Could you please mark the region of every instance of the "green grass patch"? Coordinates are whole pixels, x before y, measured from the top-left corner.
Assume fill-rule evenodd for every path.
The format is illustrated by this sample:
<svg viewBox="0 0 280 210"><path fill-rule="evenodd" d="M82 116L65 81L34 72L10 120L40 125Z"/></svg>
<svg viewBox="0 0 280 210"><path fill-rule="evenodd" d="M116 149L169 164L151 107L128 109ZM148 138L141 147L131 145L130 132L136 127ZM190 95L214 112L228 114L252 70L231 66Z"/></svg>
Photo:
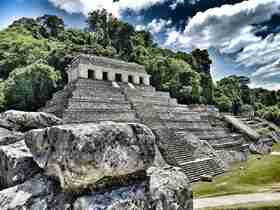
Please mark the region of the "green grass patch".
<svg viewBox="0 0 280 210"><path fill-rule="evenodd" d="M209 197L225 195L234 194L241 194L270 191L276 191L280 190L280 156L276 156L266 155L268 156L251 155L250 159L246 162L237 165L233 167L231 171L225 174L215 178L213 182L209 183L200 182L193 184L194 197Z"/></svg>
<svg viewBox="0 0 280 210"><path fill-rule="evenodd" d="M274 144L272 150L276 152L280 152L280 144Z"/></svg>
<svg viewBox="0 0 280 210"><path fill-rule="evenodd" d="M279 202L275 202L274 200L274 202L256 203L247 204L239 205L227 206L223 206L212 208L206 208L202 210L280 210L280 200Z"/></svg>

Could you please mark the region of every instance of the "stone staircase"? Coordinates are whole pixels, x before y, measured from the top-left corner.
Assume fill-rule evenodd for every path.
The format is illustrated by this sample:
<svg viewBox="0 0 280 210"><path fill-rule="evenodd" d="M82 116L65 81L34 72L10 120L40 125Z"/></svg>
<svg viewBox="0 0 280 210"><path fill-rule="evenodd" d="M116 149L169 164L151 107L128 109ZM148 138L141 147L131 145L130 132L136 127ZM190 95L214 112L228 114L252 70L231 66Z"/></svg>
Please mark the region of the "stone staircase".
<svg viewBox="0 0 280 210"><path fill-rule="evenodd" d="M64 104L63 109L60 109L56 112L60 112L59 116L60 115L65 123L77 123L96 122L105 121L128 122L138 122L134 110L132 110L130 103L127 102L124 96L119 88L113 86L112 82L108 81L103 81L83 79L79 79L78 81L72 84L68 85L68 88L71 89L71 95L68 94L68 98L64 100L67 102ZM52 100L46 104L46 107L42 111L49 112L49 108L48 103L53 103L57 100L55 95Z"/></svg>
<svg viewBox="0 0 280 210"><path fill-rule="evenodd" d="M190 133L190 132L195 131L199 132L207 130L211 131L212 127L206 118L206 113L200 113L189 110L188 106L178 104L176 99L172 99L168 93L157 91L153 88L139 88L136 86L132 89L127 84L120 84L121 87L127 99L131 104L131 106L135 109L140 121L152 128L155 132L159 129L166 129L174 132L173 138L169 140L167 144L162 151L164 157L168 163L182 168L192 182L200 180L202 175L209 175L213 176L224 173L224 169L211 157L207 158L199 159L195 156L193 148L185 141L178 141L177 135L184 135L184 132Z"/></svg>
<svg viewBox="0 0 280 210"><path fill-rule="evenodd" d="M195 158L191 148L188 148L188 144L187 146L184 142L182 143L174 142L170 142L165 152L165 157L166 157L170 160L172 165L175 165L183 169L183 170L186 174L190 180L191 182L198 181L199 181L201 176L204 175L216 176L225 172L223 168L213 159L211 158L207 158L197 159Z"/></svg>
<svg viewBox="0 0 280 210"><path fill-rule="evenodd" d="M187 162L185 164L181 164L180 166L183 170L191 182L198 181L199 181L201 176L203 175L207 175L214 176L224 173L225 171L218 165L216 161L215 161L211 158L206 158L204 159L197 159L193 161Z"/></svg>

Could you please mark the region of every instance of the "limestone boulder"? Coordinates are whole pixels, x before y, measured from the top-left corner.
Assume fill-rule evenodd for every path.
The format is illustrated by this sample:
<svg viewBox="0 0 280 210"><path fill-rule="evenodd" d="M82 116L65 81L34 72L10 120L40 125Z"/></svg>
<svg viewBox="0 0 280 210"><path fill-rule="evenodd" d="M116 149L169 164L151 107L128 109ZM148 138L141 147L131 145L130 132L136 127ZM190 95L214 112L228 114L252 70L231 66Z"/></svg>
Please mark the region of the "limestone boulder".
<svg viewBox="0 0 280 210"><path fill-rule="evenodd" d="M33 159L33 158L29 150L26 146L23 140L12 144L11 144L4 146L0 146L0 188L5 188L13 186L17 184L19 184L30 178L40 171L40 169Z"/></svg>
<svg viewBox="0 0 280 210"><path fill-rule="evenodd" d="M231 164L240 162L248 160L249 154L250 154L249 150L242 151L234 150L217 150L216 152L223 161L227 163L227 165L231 165Z"/></svg>
<svg viewBox="0 0 280 210"><path fill-rule="evenodd" d="M78 191L96 185L105 178L111 178L108 180L113 180L120 177L144 171L152 165L155 155L155 138L150 129L143 125L139 124L131 124L108 122L104 122L99 124L90 123L86 124L67 125L55 126L43 129L39 129L30 131L25 135L25 141L32 154L34 159L40 167L44 169L47 174L56 178L60 181L61 187L66 191Z"/></svg>
<svg viewBox="0 0 280 210"><path fill-rule="evenodd" d="M122 187L116 189L108 190L104 192L94 193L94 192L87 196L80 197L75 201L73 210L148 210L150 204L146 193L147 185L143 183L136 184Z"/></svg>
<svg viewBox="0 0 280 210"><path fill-rule="evenodd" d="M149 192L151 203L151 209L162 210L193 210L193 198L192 189L189 183L187 176L178 168L171 167L167 168L161 168L151 167L147 172L150 177L149 188Z"/></svg>
<svg viewBox="0 0 280 210"><path fill-rule="evenodd" d="M20 132L16 132L8 130L9 129L1 128L0 126L0 146L5 145L12 144L19 141L23 140L24 136L24 134Z"/></svg>
<svg viewBox="0 0 280 210"><path fill-rule="evenodd" d="M58 125L62 124L62 120L51 114L49 114L41 112L26 112L20 111L10 110L1 114L0 119L0 127L16 131L22 131L24 132L33 129L43 128L51 126Z"/></svg>
<svg viewBox="0 0 280 210"><path fill-rule="evenodd" d="M202 175L200 178L201 181L206 182L212 182L213 180L213 176L209 175Z"/></svg>
<svg viewBox="0 0 280 210"><path fill-rule="evenodd" d="M190 185L186 176L183 172L177 171L180 170L172 167L163 169L154 167L148 168L148 176L146 181L132 185L126 186L97 193L91 193L90 195L81 197L76 200L74 204L74 210L149 210L153 209L160 210L193 210L192 191Z"/></svg>
<svg viewBox="0 0 280 210"><path fill-rule="evenodd" d="M50 180L46 176L39 175L19 185L0 191L0 210L43 210L47 209L56 210L71 210L71 198L65 194L59 191L56 186L56 183Z"/></svg>
<svg viewBox="0 0 280 210"><path fill-rule="evenodd" d="M252 142L254 143L249 144L249 149L252 154L269 154L272 150L273 141L267 141L267 139L260 139L256 142Z"/></svg>

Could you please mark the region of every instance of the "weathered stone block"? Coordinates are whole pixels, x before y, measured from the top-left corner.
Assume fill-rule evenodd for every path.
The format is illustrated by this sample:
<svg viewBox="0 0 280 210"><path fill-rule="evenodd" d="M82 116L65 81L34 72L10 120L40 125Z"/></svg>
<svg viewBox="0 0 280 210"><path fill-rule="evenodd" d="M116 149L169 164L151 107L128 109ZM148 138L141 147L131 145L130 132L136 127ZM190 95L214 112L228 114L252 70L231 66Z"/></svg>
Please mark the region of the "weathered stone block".
<svg viewBox="0 0 280 210"><path fill-rule="evenodd" d="M12 144L21 140L23 140L24 136L24 134L19 132L14 132L4 128L0 128L0 146L5 145L7 145Z"/></svg>
<svg viewBox="0 0 280 210"><path fill-rule="evenodd" d="M152 203L152 207L157 210L182 210L180 209L189 210L193 210L193 197L192 190L187 177L183 172L179 171L179 168L171 168L173 167L163 169L152 167L148 170L148 174L150 177L149 192L151 197Z"/></svg>
<svg viewBox="0 0 280 210"><path fill-rule="evenodd" d="M12 144L5 146L1 146L0 149L0 172L1 170L0 176L1 188L5 188L10 187L23 182L31 177L40 171L40 169L34 161L32 156L29 150L26 146L23 140L22 141Z"/></svg>
<svg viewBox="0 0 280 210"><path fill-rule="evenodd" d="M61 186L64 190L77 190L87 188L94 185L99 181L105 177L118 177L136 173L145 170L153 164L155 153L155 138L151 130L143 125L137 124L128 124L108 122L97 124L90 124L68 125L56 126L44 129L32 130L26 134L25 139L27 145L32 153L35 160L41 168L45 169L46 173L59 179Z"/></svg>
<svg viewBox="0 0 280 210"><path fill-rule="evenodd" d="M46 209L59 210L70 210L71 205L68 201L68 199L66 195L58 191L56 187L54 182L50 181L46 176L39 175L27 181L22 184L0 191L0 210L42 210Z"/></svg>
<svg viewBox="0 0 280 210"><path fill-rule="evenodd" d="M20 111L10 110L1 114L0 127L2 127L6 128L10 130L21 131L26 131L32 129L40 128L44 128L49 126L58 125L62 123L61 119L58 118L51 114L49 114L41 112L26 112Z"/></svg>
<svg viewBox="0 0 280 210"><path fill-rule="evenodd" d="M174 168L168 168L162 169L153 167L148 170L149 179L140 183L124 187L113 189L98 193L92 193L91 195L82 197L76 200L74 204L74 210L149 210L153 209L162 210L193 210L192 191L187 178L184 173Z"/></svg>

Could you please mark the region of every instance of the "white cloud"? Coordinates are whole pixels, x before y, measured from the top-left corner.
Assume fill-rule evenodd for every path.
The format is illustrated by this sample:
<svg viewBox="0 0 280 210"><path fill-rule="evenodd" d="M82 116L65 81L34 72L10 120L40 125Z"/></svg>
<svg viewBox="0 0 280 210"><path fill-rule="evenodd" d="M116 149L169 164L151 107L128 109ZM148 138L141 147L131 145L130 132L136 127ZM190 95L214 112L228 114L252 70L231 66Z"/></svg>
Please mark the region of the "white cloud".
<svg viewBox="0 0 280 210"><path fill-rule="evenodd" d="M164 45L171 48L177 48L189 51L195 48L202 48L206 49L212 47L218 49L223 54L237 54L236 62L239 64L249 68L257 68L257 70L251 74L252 78L260 80L260 78L267 80L275 75L279 75L280 67L279 63L280 47L280 35L272 35L263 40L255 35L256 28L253 25L269 20L275 13L280 13L280 0L251 0L232 5L223 5L222 7L212 8L204 12L199 12L189 20L184 31L183 32L171 31L167 34L167 39ZM273 87L279 87L275 85Z"/></svg>
<svg viewBox="0 0 280 210"><path fill-rule="evenodd" d="M184 0L175 0L170 6L171 9L174 10L176 9L179 4L183 4L184 2Z"/></svg>
<svg viewBox="0 0 280 210"><path fill-rule="evenodd" d="M157 4L163 3L169 0L121 0L117 2L113 2L113 0L49 0L53 5L70 13L81 13L85 15L86 16L91 10L105 9L113 14L117 17L121 16L121 12L124 10L129 9L133 10L137 12L143 9L145 9Z"/></svg>
<svg viewBox="0 0 280 210"><path fill-rule="evenodd" d="M270 90L280 90L280 83L278 82L279 83L275 82L265 82L260 81L256 82L252 82L249 86L252 88L264 88Z"/></svg>
<svg viewBox="0 0 280 210"><path fill-rule="evenodd" d="M193 5L200 1L201 0L175 0L169 7L173 10L175 10L179 5L183 5L186 1L190 4L194 4Z"/></svg>
<svg viewBox="0 0 280 210"><path fill-rule="evenodd" d="M136 28L137 31L144 30L151 32L152 34L156 34L161 32L165 32L169 30L167 29L170 28L172 24L172 21L170 20L166 20L159 18L161 19L154 19L149 23L146 25L137 25Z"/></svg>
<svg viewBox="0 0 280 210"><path fill-rule="evenodd" d="M194 17L189 20L184 32L180 33L182 35L177 37L177 44L181 44L182 48L190 49L195 47L204 48L215 47L220 50L226 52L238 51L248 44L254 42L259 41L259 38L252 33L253 28L249 25L262 22L270 19L273 14L279 12L280 1L276 0L253 0L249 1L245 1L241 3L233 5L223 5L222 7L209 9L204 12L198 12Z"/></svg>

